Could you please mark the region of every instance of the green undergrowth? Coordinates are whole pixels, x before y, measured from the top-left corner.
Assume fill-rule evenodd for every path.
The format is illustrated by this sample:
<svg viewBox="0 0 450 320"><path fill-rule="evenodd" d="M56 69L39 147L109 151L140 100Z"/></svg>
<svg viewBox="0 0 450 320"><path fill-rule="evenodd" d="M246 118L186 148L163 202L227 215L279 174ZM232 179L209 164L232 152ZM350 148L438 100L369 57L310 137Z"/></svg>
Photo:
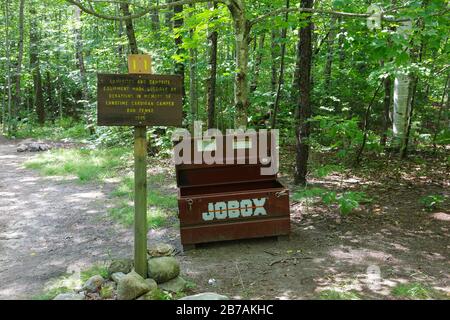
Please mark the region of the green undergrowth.
<svg viewBox="0 0 450 320"><path fill-rule="evenodd" d="M448 297L445 297L444 293L438 291L426 285L419 283L407 283L403 284L399 284L394 287L391 291L391 293L394 297L401 298L417 300L444 299L448 299Z"/></svg>
<svg viewBox="0 0 450 320"><path fill-rule="evenodd" d="M59 140L68 139L72 141L78 141L85 140L91 137L89 130L85 123L75 122L70 119L55 120L55 123L47 122L43 126L33 123L18 123L17 131L13 134L15 138L23 139L27 138L40 139L46 139L55 141Z"/></svg>
<svg viewBox="0 0 450 320"><path fill-rule="evenodd" d="M319 299L322 300L359 300L361 299L359 295L356 292L352 291L336 291L338 290L326 289L328 290L324 290L319 293Z"/></svg>
<svg viewBox="0 0 450 320"><path fill-rule="evenodd" d="M303 188L296 191L293 196L293 199L297 201L320 202L328 206L336 205L342 215L346 215L358 208L361 204L373 201L363 192L357 192L351 191L340 193L334 191L330 191L322 188L313 187L311 188Z"/></svg>

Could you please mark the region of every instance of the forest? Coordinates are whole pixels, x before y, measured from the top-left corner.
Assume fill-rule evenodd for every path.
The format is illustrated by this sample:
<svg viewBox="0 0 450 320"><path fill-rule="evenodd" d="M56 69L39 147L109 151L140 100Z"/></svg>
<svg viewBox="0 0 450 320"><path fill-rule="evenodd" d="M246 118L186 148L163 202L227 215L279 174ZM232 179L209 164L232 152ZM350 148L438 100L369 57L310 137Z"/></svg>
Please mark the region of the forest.
<svg viewBox="0 0 450 320"><path fill-rule="evenodd" d="M101 239L89 248L91 269L81 272L82 281L105 270L104 262L112 256L128 256L133 219L133 155L134 129L130 126L101 126L97 124L97 73L127 74L129 54L150 55L153 74L182 76L183 115L182 127L192 131L197 120L206 128L231 129L279 129L280 177L290 191L291 240L285 243L247 242L202 249L197 255L183 254L181 265L194 267L198 271L183 275L188 279L185 293L161 289L157 298L172 299L204 291L219 291L231 297L255 299L364 299L392 297L402 299L448 299L450 293L448 280L450 201L450 6L448 0L315 0L1 0L0 129L0 196L0 241L22 230L3 214L16 210L12 199L25 202L36 226L48 225L37 216L57 209L50 231L61 235L48 236L47 244L69 233L71 215L81 215L84 224L94 223L85 230ZM152 126L147 128L148 202L149 244L155 239L179 247L176 182L172 153L174 127ZM31 285L31 294L39 298L51 299L69 289L58 278L49 285L40 280ZM0 288L0 297L29 298L30 294L19 289L22 282L10 272L6 288ZM381 287L373 290L358 280L373 264L382 269ZM75 263L82 252L81 248L59 253L66 267ZM213 266L227 261L234 274L214 275ZM107 298L113 295L103 289L86 295L87 299ZM108 230L113 224L122 227L113 241ZM13 261L21 255L6 243ZM263 262L249 268L252 258ZM63 193L74 198L59 202ZM45 266L49 252L40 258ZM32 177L46 182L26 182ZM87 235L77 240L88 243ZM295 282L301 272L304 280ZM26 245L24 250L38 251Z"/></svg>

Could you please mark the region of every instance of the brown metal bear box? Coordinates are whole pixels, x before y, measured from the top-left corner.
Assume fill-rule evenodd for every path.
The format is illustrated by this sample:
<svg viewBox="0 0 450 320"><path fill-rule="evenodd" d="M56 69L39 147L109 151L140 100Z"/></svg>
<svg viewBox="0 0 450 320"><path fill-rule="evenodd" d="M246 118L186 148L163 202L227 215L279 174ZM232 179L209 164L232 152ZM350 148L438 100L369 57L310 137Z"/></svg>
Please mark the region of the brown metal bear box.
<svg viewBox="0 0 450 320"><path fill-rule="evenodd" d="M233 136L227 136L223 138L223 147L212 138L208 141L194 138L185 138L178 142L178 156L188 160L176 165L176 174L177 184L179 188L178 199L181 241L184 248L189 249L198 244L218 241L281 236L289 236L290 230L289 191L277 179L276 171L263 174L262 169L267 168L271 165L266 163L275 161L274 144L272 135L268 134L268 144L260 146L260 134L240 140ZM208 161L204 159L206 155L213 159ZM267 158L259 156L267 153ZM179 144L183 142L184 150ZM264 148L263 153L259 148Z"/></svg>

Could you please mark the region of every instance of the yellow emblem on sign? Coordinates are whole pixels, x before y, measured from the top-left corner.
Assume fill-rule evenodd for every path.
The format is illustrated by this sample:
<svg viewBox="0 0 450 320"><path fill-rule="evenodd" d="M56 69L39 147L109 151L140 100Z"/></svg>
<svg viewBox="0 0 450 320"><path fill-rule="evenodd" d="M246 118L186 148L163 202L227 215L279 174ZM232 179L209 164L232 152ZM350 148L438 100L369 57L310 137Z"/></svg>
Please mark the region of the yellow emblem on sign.
<svg viewBox="0 0 450 320"><path fill-rule="evenodd" d="M128 65L129 73L132 74L147 74L151 73L151 58L149 55L141 54L132 54L128 55Z"/></svg>

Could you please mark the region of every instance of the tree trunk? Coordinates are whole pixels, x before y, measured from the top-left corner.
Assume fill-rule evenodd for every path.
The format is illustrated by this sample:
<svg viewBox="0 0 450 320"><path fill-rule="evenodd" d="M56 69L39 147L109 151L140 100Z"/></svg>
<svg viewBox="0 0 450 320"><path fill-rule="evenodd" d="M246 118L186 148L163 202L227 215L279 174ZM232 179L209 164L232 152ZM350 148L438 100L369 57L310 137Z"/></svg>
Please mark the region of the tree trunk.
<svg viewBox="0 0 450 320"><path fill-rule="evenodd" d="M191 47L189 50L190 63L189 64L189 82L190 80L189 94L190 100L189 98L192 124L191 128L193 134L194 130L194 124L197 119L198 115L198 104L197 81L197 51L195 48ZM190 29L190 35L192 39L194 36L194 30ZM193 5L190 6L193 7Z"/></svg>
<svg viewBox="0 0 450 320"><path fill-rule="evenodd" d="M7 97L8 95L7 104L7 110L3 110L5 115L7 112L7 117L2 118L3 124L3 128L7 130L8 134L11 134L11 108L12 104L11 77L11 59L10 46L9 29L10 25L9 14L9 2L5 0L5 44L7 72Z"/></svg>
<svg viewBox="0 0 450 320"><path fill-rule="evenodd" d="M171 29L173 28L173 24L174 10L171 10L169 9L165 11L164 18L164 24L165 24L167 28ZM171 3L177 1L175 0L167 0L164 2L169 3Z"/></svg>
<svg viewBox="0 0 450 320"><path fill-rule="evenodd" d="M312 108L310 99L311 89L311 75L312 53L312 33L313 27L310 16L306 17L307 25L300 28L299 37L299 64L300 68L299 79L299 96L296 115L297 124L296 133L296 137L297 141L296 146L296 161L295 184L306 185L307 168L310 146L308 141L307 141L310 135L310 124L309 120L312 114ZM301 8L313 8L313 0L301 0Z"/></svg>
<svg viewBox="0 0 450 320"><path fill-rule="evenodd" d="M83 43L81 21L81 10L75 6L74 19L75 17L75 30L74 28L75 44L76 58L77 64L79 71L81 90L82 98L83 110L82 114L86 117L86 122L89 123L89 118L87 113L88 109L89 96L87 80L83 51Z"/></svg>
<svg viewBox="0 0 450 320"><path fill-rule="evenodd" d="M132 19L127 19L126 21L125 19L126 32L130 48L131 53L134 54L138 54L139 52L135 35ZM129 7L129 3L121 3L120 6L122 12L124 16L130 15Z"/></svg>
<svg viewBox="0 0 450 320"><path fill-rule="evenodd" d="M42 85L42 80L40 67L39 52L39 33L37 20L36 15L36 11L33 7L30 10L31 19L30 28L30 63L32 71L33 78L34 92L35 99L34 100L38 121L39 124L43 125L45 122L45 110L43 94Z"/></svg>
<svg viewBox="0 0 450 320"><path fill-rule="evenodd" d="M210 43L209 60L209 77L207 80L207 100L208 122L208 128L214 128L215 126L216 93L217 67L217 60L218 38L218 31L210 31L208 37ZM209 3L209 8L215 9L216 7L215 3Z"/></svg>
<svg viewBox="0 0 450 320"><path fill-rule="evenodd" d="M394 148L399 150L403 148L402 144L405 140L405 136L407 128L408 120L408 115L409 111L408 109L410 93L410 78L409 74L399 71L394 81L394 92L393 96L394 101L393 106L394 107L393 114L393 142ZM401 22L398 28L399 33L406 36L406 32L411 28L410 22Z"/></svg>
<svg viewBox="0 0 450 320"><path fill-rule="evenodd" d="M265 33L262 33L259 38L257 51L256 55L256 59L253 72L253 79L251 84L250 85L250 93L252 93L256 91L258 84L259 77L261 64L262 62L264 47L265 37Z"/></svg>
<svg viewBox="0 0 450 320"><path fill-rule="evenodd" d="M159 10L157 9L155 9L150 12L151 18L151 22L152 30L159 39L160 21L159 14ZM157 0L155 4L158 5L159 5L160 0Z"/></svg>
<svg viewBox="0 0 450 320"><path fill-rule="evenodd" d="M301 51L300 45L300 41L297 42L296 53L297 53L294 73L293 78L291 93L291 104L293 105L297 105L298 103L299 92L300 84L300 69L301 71L300 62L300 56L301 58L300 49ZM299 29L297 33L300 33Z"/></svg>
<svg viewBox="0 0 450 320"><path fill-rule="evenodd" d="M330 32L328 33L327 44L327 54L325 66L324 71L325 85L325 89L328 94L332 94L331 85L331 79L332 67L334 51L335 31L336 18L335 17L331 17L330 28Z"/></svg>
<svg viewBox="0 0 450 320"><path fill-rule="evenodd" d="M15 77L15 89L14 106L12 112L12 117L16 120L21 105L21 72L23 56L23 51L24 45L23 47L24 37L24 8L25 0L20 0L19 11L19 35L18 52L17 67ZM16 131L16 121L13 121L13 130Z"/></svg>
<svg viewBox="0 0 450 320"><path fill-rule="evenodd" d="M273 29L271 35L271 58L272 62L271 67L271 92L274 94L276 90L278 80L277 77L277 65L276 60L277 62L277 56L279 52L279 47L277 44L277 37L279 36L278 31L277 29Z"/></svg>
<svg viewBox="0 0 450 320"><path fill-rule="evenodd" d="M391 124L390 115L391 100L392 94L392 80L391 76L387 76L387 77L384 82L384 90L383 111L383 121L382 134L380 143L382 146L386 146L387 138L387 133L389 128Z"/></svg>
<svg viewBox="0 0 450 320"><path fill-rule="evenodd" d="M236 127L246 127L247 123L247 112L249 104L248 97L248 59L250 34L250 26L245 14L244 2L241 0L234 0L227 4L233 18L236 36L236 69L237 69L235 81L235 113L236 111L235 124Z"/></svg>
<svg viewBox="0 0 450 320"><path fill-rule="evenodd" d="M183 62L176 62L175 65L175 74L180 75L182 78L182 88L183 102L185 99L186 94L185 83L185 63ZM183 47L183 42L182 37L179 35L175 37L175 44L177 48L177 55L183 55L184 51ZM183 26L184 22L182 18L176 18L173 22L173 28L176 29L180 28ZM173 7L173 11L174 17L183 11L183 5L178 5ZM171 2L175 2L176 1L172 0Z"/></svg>
<svg viewBox="0 0 450 320"><path fill-rule="evenodd" d="M53 100L53 96L52 92L53 90L52 86L52 82L50 70L47 69L45 73L46 77L45 80L46 88L46 92L47 110L51 112L52 113L52 117L51 117L53 120L53 107L54 109Z"/></svg>
<svg viewBox="0 0 450 320"><path fill-rule="evenodd" d="M276 96L274 106L272 117L271 125L271 129L275 129L276 125L277 115L281 99L282 91L282 87L284 83L285 58L286 50L287 31L287 27L283 27L282 33L281 37L282 39L281 52L281 56L280 67L279 78ZM286 12L285 17L285 22L287 23L289 18L289 14L290 13ZM286 8L289 9L290 5L290 0L286 0Z"/></svg>

